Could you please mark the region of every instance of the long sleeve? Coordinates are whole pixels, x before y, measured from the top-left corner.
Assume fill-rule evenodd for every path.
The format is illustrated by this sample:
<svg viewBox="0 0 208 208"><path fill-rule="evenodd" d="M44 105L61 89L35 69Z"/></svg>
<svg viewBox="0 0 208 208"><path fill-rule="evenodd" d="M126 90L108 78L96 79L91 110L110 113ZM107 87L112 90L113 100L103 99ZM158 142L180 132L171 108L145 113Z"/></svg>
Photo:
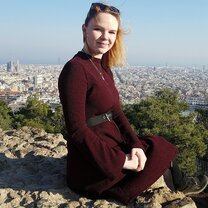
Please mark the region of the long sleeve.
<svg viewBox="0 0 208 208"><path fill-rule="evenodd" d="M121 108L119 97L119 93L118 92L117 93L118 95L118 100L115 106L114 107L113 114L113 118L114 120L125 140L125 143L131 148L140 148L145 149L145 148L142 143L139 139L135 132L132 128L129 122L122 109ZM113 76L113 74L111 70L108 70L108 74L109 74L114 84L115 87ZM116 90L117 92L117 89L115 88Z"/></svg>
<svg viewBox="0 0 208 208"><path fill-rule="evenodd" d="M114 120L116 123L122 134L125 139L125 141L130 148L140 148L144 149L144 148L141 142L135 132L132 128L127 118L121 108L120 105L117 105L113 113L113 116Z"/></svg>
<svg viewBox="0 0 208 208"><path fill-rule="evenodd" d="M61 73L59 79L59 89L60 97L63 108L66 124L69 134L69 138L76 147L80 154L81 154L93 165L99 168L103 173L106 176L112 180L115 178L118 173L122 171L123 166L125 159L125 154L121 151L117 149L112 147L101 138L96 135L91 129L87 127L86 122L86 98L88 95L88 91L90 88L88 81L89 81L85 70L81 63L72 62L74 63L67 63Z"/></svg>

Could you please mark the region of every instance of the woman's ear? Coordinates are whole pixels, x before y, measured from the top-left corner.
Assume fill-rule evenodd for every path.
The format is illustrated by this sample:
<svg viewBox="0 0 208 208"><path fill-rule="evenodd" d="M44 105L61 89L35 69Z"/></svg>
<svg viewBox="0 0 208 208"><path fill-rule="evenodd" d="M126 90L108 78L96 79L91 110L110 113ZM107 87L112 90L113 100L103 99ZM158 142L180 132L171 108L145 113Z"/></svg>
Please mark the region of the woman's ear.
<svg viewBox="0 0 208 208"><path fill-rule="evenodd" d="M84 43L85 42L87 34L86 33L86 27L84 23L82 26L83 38Z"/></svg>
<svg viewBox="0 0 208 208"><path fill-rule="evenodd" d="M84 23L82 26L82 29L83 33L86 33L86 27Z"/></svg>

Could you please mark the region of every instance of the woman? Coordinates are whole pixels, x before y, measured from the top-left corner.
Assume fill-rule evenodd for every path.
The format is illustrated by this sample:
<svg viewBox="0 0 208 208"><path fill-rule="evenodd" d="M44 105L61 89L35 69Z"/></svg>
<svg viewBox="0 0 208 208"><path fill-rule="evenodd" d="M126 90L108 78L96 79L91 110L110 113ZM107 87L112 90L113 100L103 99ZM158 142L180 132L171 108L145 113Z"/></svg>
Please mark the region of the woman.
<svg viewBox="0 0 208 208"><path fill-rule="evenodd" d="M67 178L69 187L75 191L92 198L111 197L127 204L151 185L170 168L171 164L175 157L177 148L161 137L157 136L139 138L132 129L120 106L119 95L114 83L113 76L110 68L123 64L124 58L122 43L122 30L119 10L117 8L99 3L93 3L87 15L84 25L82 25L84 45L83 49L76 54L71 60L66 63L59 77L59 87L60 97L63 108L68 135ZM178 169L174 168L176 177L185 178ZM200 190L202 190L201 183L205 186L205 177L200 178Z"/></svg>

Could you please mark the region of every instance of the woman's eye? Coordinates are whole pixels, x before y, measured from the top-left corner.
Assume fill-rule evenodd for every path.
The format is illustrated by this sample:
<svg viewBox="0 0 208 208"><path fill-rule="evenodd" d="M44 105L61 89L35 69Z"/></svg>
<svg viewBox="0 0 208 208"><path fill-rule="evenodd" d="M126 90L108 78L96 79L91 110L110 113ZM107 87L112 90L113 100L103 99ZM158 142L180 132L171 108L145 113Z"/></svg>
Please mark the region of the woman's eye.
<svg viewBox="0 0 208 208"><path fill-rule="evenodd" d="M116 34L116 32L112 31L108 32L111 34Z"/></svg>
<svg viewBox="0 0 208 208"><path fill-rule="evenodd" d="M94 30L99 31L100 31L100 28L94 28Z"/></svg>

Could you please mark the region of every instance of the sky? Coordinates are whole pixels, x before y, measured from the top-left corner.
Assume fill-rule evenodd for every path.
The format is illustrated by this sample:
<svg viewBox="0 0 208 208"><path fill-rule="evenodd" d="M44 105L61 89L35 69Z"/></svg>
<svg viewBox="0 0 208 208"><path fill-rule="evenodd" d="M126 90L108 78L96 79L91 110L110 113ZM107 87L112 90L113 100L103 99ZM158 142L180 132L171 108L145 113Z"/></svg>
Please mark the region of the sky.
<svg viewBox="0 0 208 208"><path fill-rule="evenodd" d="M101 2L107 3L116 7L121 11L122 22L124 29L129 33L124 37L124 41L127 54L127 60L130 65L161 66L165 65L174 66L195 66L208 68L208 0L105 0ZM4 64L11 60L18 60L23 64L63 64L73 56L77 51L81 50L83 45L81 28L91 4L96 1L84 0L0 0L0 64Z"/></svg>

